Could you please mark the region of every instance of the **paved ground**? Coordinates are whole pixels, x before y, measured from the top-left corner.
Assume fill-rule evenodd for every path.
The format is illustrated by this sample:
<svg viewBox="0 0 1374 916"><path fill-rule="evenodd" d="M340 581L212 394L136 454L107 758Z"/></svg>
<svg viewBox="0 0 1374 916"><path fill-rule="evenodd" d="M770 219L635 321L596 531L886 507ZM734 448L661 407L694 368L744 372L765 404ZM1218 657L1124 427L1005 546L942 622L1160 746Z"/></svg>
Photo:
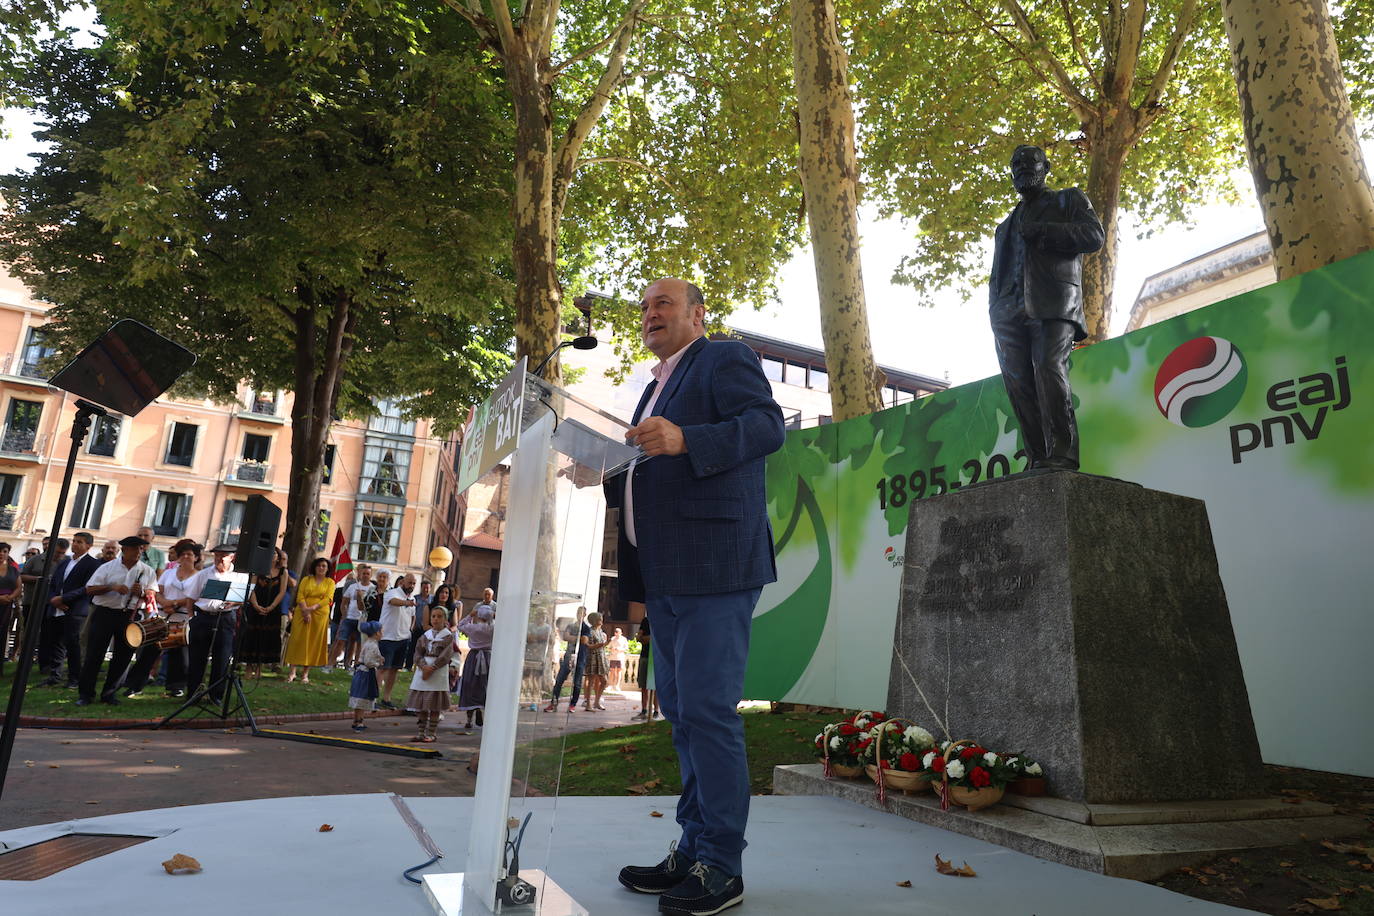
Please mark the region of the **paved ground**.
<svg viewBox="0 0 1374 916"><path fill-rule="evenodd" d="M464 715L450 712L441 724L437 747L443 758L427 760L256 737L246 732L202 729L94 731L20 728L0 805L0 829L168 806L302 795L326 795L392 791L405 796L463 796L472 794L476 778L465 769L481 740L480 730L465 736L458 731ZM639 706L639 693L605 696L606 711L549 715L522 710L521 740L630 723ZM369 719L368 739L406 744L414 733L414 718L392 716ZM354 737L346 719L278 726L293 731Z"/></svg>

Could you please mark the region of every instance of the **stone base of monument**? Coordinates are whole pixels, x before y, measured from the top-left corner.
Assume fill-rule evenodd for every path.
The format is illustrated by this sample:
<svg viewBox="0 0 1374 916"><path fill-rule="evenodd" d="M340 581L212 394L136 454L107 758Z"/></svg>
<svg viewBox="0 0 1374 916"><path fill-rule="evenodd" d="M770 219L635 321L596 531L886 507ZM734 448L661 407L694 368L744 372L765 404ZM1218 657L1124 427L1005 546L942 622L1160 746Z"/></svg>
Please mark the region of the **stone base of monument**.
<svg viewBox="0 0 1374 916"><path fill-rule="evenodd" d="M1073 472L1034 472L993 480L912 504L886 711L958 739L972 739L999 752L1025 754L1043 765L1050 795L1090 804L1254 798L1264 793L1260 753L1204 502L1114 479Z"/></svg>
<svg viewBox="0 0 1374 916"><path fill-rule="evenodd" d="M826 780L818 763L775 767L774 795L811 795L835 797L1069 866L1123 878L1153 880L1176 869L1240 850L1287 845L1301 841L1348 836L1365 830L1363 818L1336 814L1332 806L1309 802L1294 804L1275 798L1188 802L1095 804L1055 798L1005 795L1001 803L972 814L958 806L942 812L937 797L929 793L908 796L892 792L880 803L871 781Z"/></svg>

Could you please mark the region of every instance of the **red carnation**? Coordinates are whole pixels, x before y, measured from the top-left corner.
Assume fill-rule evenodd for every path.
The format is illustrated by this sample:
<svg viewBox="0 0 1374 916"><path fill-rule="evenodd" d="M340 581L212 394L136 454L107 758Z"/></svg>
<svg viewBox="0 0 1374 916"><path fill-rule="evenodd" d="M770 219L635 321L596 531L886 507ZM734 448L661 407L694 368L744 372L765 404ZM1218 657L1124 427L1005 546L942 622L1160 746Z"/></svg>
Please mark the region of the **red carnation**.
<svg viewBox="0 0 1374 916"><path fill-rule="evenodd" d="M878 765L880 769L886 769L890 768L889 763L885 760L879 760Z"/></svg>
<svg viewBox="0 0 1374 916"><path fill-rule="evenodd" d="M901 755L898 762L901 769L906 771L913 772L920 770L921 766L919 757L915 753L906 752Z"/></svg>
<svg viewBox="0 0 1374 916"><path fill-rule="evenodd" d="M942 773L945 771L946 763L945 759L941 756L937 755L933 759L931 765L931 770L935 773Z"/></svg>
<svg viewBox="0 0 1374 916"><path fill-rule="evenodd" d="M884 713L873 713L871 717L872 721L879 722L883 721L887 718Z"/></svg>
<svg viewBox="0 0 1374 916"><path fill-rule="evenodd" d="M976 748L970 747L966 747L959 751L959 756L961 760L967 761L978 755L979 757L979 752Z"/></svg>
<svg viewBox="0 0 1374 916"><path fill-rule="evenodd" d="M868 747L873 741L872 737L861 741L856 745L856 749L863 749Z"/></svg>
<svg viewBox="0 0 1374 916"><path fill-rule="evenodd" d="M852 724L845 723L840 726L839 731L840 735L851 735L856 733L860 730Z"/></svg>
<svg viewBox="0 0 1374 916"><path fill-rule="evenodd" d="M979 788L989 786L991 782L990 774L983 767L974 767L969 775L969 779L973 786Z"/></svg>

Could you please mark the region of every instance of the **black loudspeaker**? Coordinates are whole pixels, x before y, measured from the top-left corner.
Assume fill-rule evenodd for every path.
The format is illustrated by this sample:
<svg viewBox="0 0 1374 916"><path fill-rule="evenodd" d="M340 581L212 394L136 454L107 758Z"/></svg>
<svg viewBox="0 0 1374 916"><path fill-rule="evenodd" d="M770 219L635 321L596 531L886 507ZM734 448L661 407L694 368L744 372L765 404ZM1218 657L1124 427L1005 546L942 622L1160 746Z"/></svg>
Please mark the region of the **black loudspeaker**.
<svg viewBox="0 0 1374 916"><path fill-rule="evenodd" d="M241 530L234 561L234 571L250 573L259 577L271 576L276 546L277 533L281 520L281 509L261 495L255 495L247 499L242 517Z"/></svg>

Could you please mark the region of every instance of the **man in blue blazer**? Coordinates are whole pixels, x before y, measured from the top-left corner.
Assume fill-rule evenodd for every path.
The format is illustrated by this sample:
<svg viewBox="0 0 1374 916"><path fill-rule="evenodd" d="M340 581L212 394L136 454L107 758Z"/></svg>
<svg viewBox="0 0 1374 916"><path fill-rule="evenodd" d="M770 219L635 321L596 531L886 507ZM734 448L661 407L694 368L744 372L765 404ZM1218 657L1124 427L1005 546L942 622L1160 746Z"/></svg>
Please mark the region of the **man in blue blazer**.
<svg viewBox="0 0 1374 916"><path fill-rule="evenodd" d="M87 581L104 562L90 552L93 545L93 535L87 532L78 532L71 537L71 554L56 566L51 577L49 589L49 613L60 617L61 624L54 627L60 632L59 642L65 650L68 672L66 686L73 689L78 686L82 663L80 639L89 614L90 599L85 590ZM51 686L61 683L59 668L60 662L55 664L43 686Z"/></svg>
<svg viewBox="0 0 1374 916"><path fill-rule="evenodd" d="M672 726L684 789L676 812L682 835L659 865L625 867L619 881L630 890L659 895L659 910L671 914L714 914L743 900L741 858L750 792L742 722L738 716L753 612L763 585L776 580L772 534L765 508L764 457L782 446L783 418L755 353L742 343L704 338L704 299L698 287L677 278L651 283L640 302L642 339L659 360L626 436L649 456L606 483L608 506L620 509L619 580L623 598L645 602L652 626L654 674L660 706Z"/></svg>

